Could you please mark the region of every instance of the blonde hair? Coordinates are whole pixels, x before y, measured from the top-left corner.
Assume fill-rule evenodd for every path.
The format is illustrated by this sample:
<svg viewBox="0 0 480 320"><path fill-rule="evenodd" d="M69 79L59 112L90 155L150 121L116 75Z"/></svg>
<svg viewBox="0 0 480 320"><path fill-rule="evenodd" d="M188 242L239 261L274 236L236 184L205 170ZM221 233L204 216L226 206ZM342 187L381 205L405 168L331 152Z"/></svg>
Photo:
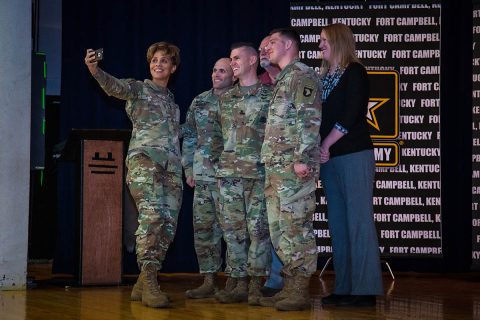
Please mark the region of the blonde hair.
<svg viewBox="0 0 480 320"><path fill-rule="evenodd" d="M148 48L146 56L147 58L148 63L150 63L154 55L157 51L161 51L165 53L165 55L169 56L171 60L173 65L178 66L180 63L180 49L176 46L170 43L166 42L158 42L153 44Z"/></svg>
<svg viewBox="0 0 480 320"><path fill-rule="evenodd" d="M346 24L336 23L323 27L322 31L324 31L326 37L329 42L331 50L331 56L337 58L339 63L340 67L345 68L349 63L354 62L360 62L356 55L355 40L353 34L351 30ZM330 66L329 62L324 59L323 58L321 67L322 71L327 72Z"/></svg>

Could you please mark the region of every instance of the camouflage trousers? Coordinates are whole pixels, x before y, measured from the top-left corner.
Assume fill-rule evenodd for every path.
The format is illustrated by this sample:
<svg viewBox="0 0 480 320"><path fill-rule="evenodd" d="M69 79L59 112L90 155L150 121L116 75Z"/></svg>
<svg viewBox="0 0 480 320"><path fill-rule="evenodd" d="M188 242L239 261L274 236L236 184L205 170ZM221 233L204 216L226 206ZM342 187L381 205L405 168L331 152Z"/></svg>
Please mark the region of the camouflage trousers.
<svg viewBox="0 0 480 320"><path fill-rule="evenodd" d="M219 220L227 247L227 268L225 271L229 276L234 278L250 276L262 276L266 275L271 262L271 249L264 195L264 179L253 179L231 178L223 177L219 178L220 192L220 199L219 197L220 209Z"/></svg>
<svg viewBox="0 0 480 320"><path fill-rule="evenodd" d="M218 221L217 212L219 212L219 206L218 201L219 195L217 183L212 181L200 181L196 180L195 183L193 205L194 244L200 271L200 273L213 273L221 270L221 244L222 232Z"/></svg>
<svg viewBox="0 0 480 320"><path fill-rule="evenodd" d="M285 167L282 169L271 167L266 167L266 173L265 192L270 234L273 246L279 257L284 264L282 272L289 277L299 273L309 276L315 272L317 268L317 250L315 237L313 231L313 224L312 217L316 207L315 187L317 172L312 172L306 179L298 178L293 171L293 167Z"/></svg>
<svg viewBox="0 0 480 320"><path fill-rule="evenodd" d="M136 237L136 246L137 262L140 268L146 262L151 262L157 265L157 267L160 271L167 250L174 238L177 225L177 221L182 199L182 185L181 176L175 172L168 172L164 168L144 154L137 154L127 159L127 163L128 171L126 181L139 213L138 218L139 226L135 233Z"/></svg>

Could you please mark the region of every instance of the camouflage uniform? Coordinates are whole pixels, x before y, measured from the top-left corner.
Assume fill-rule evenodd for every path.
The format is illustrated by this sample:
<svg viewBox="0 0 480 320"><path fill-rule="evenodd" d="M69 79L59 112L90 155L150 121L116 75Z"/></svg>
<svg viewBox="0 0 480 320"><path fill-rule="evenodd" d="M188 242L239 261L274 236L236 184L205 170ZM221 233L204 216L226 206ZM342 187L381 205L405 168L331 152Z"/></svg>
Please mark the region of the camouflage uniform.
<svg viewBox="0 0 480 320"><path fill-rule="evenodd" d="M218 159L223 149L223 143L218 108L218 96L213 93L213 88L194 98L187 113L186 121L182 128L184 138L182 149L182 162L185 171L185 175L193 177L195 181L193 208L194 241L199 267L201 273L211 273L221 271L221 240L222 234L217 216L218 208L218 187L215 176Z"/></svg>
<svg viewBox="0 0 480 320"><path fill-rule="evenodd" d="M173 241L177 225L177 220L182 198L181 164L179 142L179 122L180 114L178 106L175 104L173 95L168 89L156 86L151 80L139 81L131 79L118 79L99 69L94 76L102 88L107 94L126 101L126 111L133 125L132 134L126 160L126 164L128 171L126 180L139 212L139 226L136 232L136 243L137 261L140 267L146 262L153 262L160 270L169 244Z"/></svg>
<svg viewBox="0 0 480 320"><path fill-rule="evenodd" d="M270 264L270 242L264 195L264 167L260 160L260 152L263 139L268 107L271 97L271 88L258 82L255 86L243 87L237 83L223 95L220 101L221 120L224 148L220 158L217 174L220 186L220 200L221 214L219 219L227 246L227 268L226 273L233 278L265 275Z"/></svg>
<svg viewBox="0 0 480 320"><path fill-rule="evenodd" d="M265 191L270 233L274 247L284 264L282 271L285 275L290 276L297 272L309 276L316 271L317 263L317 255L315 239L313 232L312 216L316 206L315 191L319 173L319 131L321 120L320 83L317 74L311 68L296 60L284 68L277 76L265 132L265 138L261 153L266 171ZM294 171L294 163L307 164L312 170L306 178L298 178Z"/></svg>

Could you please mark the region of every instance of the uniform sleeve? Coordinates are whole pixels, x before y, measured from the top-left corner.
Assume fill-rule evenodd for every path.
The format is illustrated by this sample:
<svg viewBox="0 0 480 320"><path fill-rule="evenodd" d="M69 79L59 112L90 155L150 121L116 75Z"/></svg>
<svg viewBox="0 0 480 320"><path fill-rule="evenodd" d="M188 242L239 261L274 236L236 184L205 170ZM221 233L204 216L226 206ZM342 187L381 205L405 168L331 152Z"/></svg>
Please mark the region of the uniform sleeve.
<svg viewBox="0 0 480 320"><path fill-rule="evenodd" d="M353 64L350 69L345 71L344 76L347 76L346 82L345 101L345 112L343 112L337 122L340 126L344 128L348 131L352 126L358 122L359 117L365 117L367 110L369 95L369 85L367 71L359 64Z"/></svg>
<svg viewBox="0 0 480 320"><path fill-rule="evenodd" d="M222 139L224 146L224 148L228 141L229 132L231 129L230 127L231 125L229 117L230 116L226 113L230 111L227 99L226 98L226 94L225 94L219 98L218 105L219 122L221 127Z"/></svg>
<svg viewBox="0 0 480 320"><path fill-rule="evenodd" d="M321 104L320 99L321 95L320 84L318 78L310 74L304 74L296 76L296 81L292 82L296 87L291 89L295 90L294 102L297 112L296 131L298 135L294 153L294 162L309 164L312 157L309 151L318 147L319 141L319 132L321 121Z"/></svg>
<svg viewBox="0 0 480 320"><path fill-rule="evenodd" d="M138 85L136 80L132 79L118 79L104 71L100 69L97 69L97 73L93 76L107 95L116 97L116 98L124 100L131 100L137 97L141 87Z"/></svg>
<svg viewBox="0 0 480 320"><path fill-rule="evenodd" d="M194 114L195 98L191 104L188 110L185 123L182 126L183 139L182 150L182 163L186 176L193 176L193 167L194 155L197 143L197 132Z"/></svg>

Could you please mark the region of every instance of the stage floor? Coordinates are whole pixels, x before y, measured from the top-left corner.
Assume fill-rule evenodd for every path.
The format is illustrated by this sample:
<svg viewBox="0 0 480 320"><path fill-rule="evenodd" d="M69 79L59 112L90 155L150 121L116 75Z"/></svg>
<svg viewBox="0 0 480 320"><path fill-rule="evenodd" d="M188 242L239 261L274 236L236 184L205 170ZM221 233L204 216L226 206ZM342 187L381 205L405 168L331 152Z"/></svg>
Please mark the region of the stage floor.
<svg viewBox="0 0 480 320"><path fill-rule="evenodd" d="M130 302L129 297L135 277L125 277L125 285L105 287L78 287L69 285L66 277L48 274L48 265L29 266L29 277L31 284L26 291L0 291L0 320L11 320L36 319L41 320L72 319L107 320L116 319L120 320L139 319L150 320L178 319L182 320L193 319L230 320L245 319L254 320L267 319L274 320L293 319L297 320L308 319L414 319L418 320L431 319L480 319L480 273L455 274L396 273L393 281L389 273L384 273L385 296L377 298L377 306L370 308L353 308L323 307L320 298L327 295L332 287L334 278L333 272L326 272L320 280L317 273L311 280L311 289L312 305L310 310L299 312L281 312L265 307L252 307L245 304L233 304L225 305L217 303L214 299L192 300L184 298L184 291L200 284L203 278L195 274L160 274L159 278L162 288L173 299L171 309L155 309L144 307L140 302ZM226 278L220 277L222 285Z"/></svg>

